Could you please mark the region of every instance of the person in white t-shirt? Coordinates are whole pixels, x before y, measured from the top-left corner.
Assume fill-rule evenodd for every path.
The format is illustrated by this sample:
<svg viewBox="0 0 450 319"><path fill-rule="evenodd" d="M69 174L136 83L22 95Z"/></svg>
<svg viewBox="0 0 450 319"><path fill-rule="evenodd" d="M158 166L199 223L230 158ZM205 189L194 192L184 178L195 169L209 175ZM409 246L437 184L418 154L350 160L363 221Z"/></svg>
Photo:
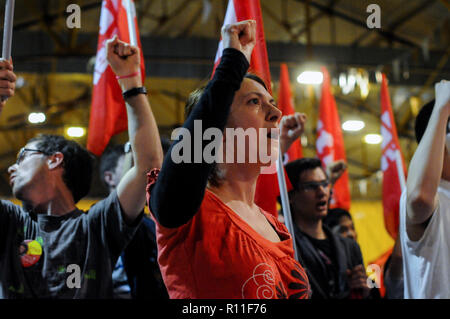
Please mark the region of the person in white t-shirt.
<svg viewBox="0 0 450 319"><path fill-rule="evenodd" d="M425 105L418 114L415 127L416 135L419 145L410 163L406 188L400 199L400 229L403 258L404 284L404 298L412 299L450 298L450 130L449 126L450 106L450 81L442 81L435 85L435 100Z"/></svg>

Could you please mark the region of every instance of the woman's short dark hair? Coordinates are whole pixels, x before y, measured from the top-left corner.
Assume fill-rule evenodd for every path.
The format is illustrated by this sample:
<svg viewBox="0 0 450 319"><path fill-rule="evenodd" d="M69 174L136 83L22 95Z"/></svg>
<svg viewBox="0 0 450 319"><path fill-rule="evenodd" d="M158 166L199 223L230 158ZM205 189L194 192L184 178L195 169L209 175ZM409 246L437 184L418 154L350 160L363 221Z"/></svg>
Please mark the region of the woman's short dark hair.
<svg viewBox="0 0 450 319"><path fill-rule="evenodd" d="M88 194L90 189L93 169L93 156L88 151L72 140L68 140L61 136L57 135L52 135L42 134L30 140L29 142L37 142L37 148L40 150L49 154L60 152L64 155L63 164L64 171L63 176L63 180L73 196L75 203Z"/></svg>
<svg viewBox="0 0 450 319"><path fill-rule="evenodd" d="M266 84L262 78L257 75L253 73L247 73L244 77L255 81L262 85L268 92L267 84L266 86Z"/></svg>
<svg viewBox="0 0 450 319"><path fill-rule="evenodd" d="M185 107L185 120L186 120L194 108L198 103L200 99L204 92L206 85L204 85L191 92L186 102ZM208 181L211 186L217 187L220 185L220 181L223 179L220 175L220 172L215 162L213 168L208 178ZM244 77L255 81L261 84L267 91L267 87L264 81L257 75L253 73L247 73Z"/></svg>
<svg viewBox="0 0 450 319"><path fill-rule="evenodd" d="M185 107L185 120L186 120L192 111L193 109L198 103L207 85L203 85L191 92L186 102ZM267 87L264 81L260 77L255 74L251 73L247 73L244 77L255 81L262 85L267 91Z"/></svg>

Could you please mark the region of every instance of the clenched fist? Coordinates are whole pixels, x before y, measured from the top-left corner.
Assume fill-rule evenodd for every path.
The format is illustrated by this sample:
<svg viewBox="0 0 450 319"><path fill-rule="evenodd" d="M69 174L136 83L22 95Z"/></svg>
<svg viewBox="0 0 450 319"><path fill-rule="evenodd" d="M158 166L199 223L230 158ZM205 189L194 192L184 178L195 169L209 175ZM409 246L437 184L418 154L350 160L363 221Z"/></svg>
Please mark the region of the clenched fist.
<svg viewBox="0 0 450 319"><path fill-rule="evenodd" d="M116 34L116 36L106 42L107 54L107 60L116 76L126 76L137 73L135 76L118 80L123 90L126 90L133 87L138 87L142 86L142 83L140 71L140 52L138 47L133 46L118 39Z"/></svg>
<svg viewBox="0 0 450 319"><path fill-rule="evenodd" d="M339 160L331 163L327 166L326 171L332 185L334 185L339 178L340 178L347 168L347 163L343 160Z"/></svg>
<svg viewBox="0 0 450 319"><path fill-rule="evenodd" d="M256 43L256 20L247 20L236 23L223 26L222 31L222 37L223 45L224 49L229 48L233 48L238 50L242 52L250 63L252 51Z"/></svg>
<svg viewBox="0 0 450 319"><path fill-rule="evenodd" d="M280 148L283 155L287 151L294 141L301 137L305 130L305 125L307 118L306 114L297 112L297 113L290 115L283 116L280 122Z"/></svg>

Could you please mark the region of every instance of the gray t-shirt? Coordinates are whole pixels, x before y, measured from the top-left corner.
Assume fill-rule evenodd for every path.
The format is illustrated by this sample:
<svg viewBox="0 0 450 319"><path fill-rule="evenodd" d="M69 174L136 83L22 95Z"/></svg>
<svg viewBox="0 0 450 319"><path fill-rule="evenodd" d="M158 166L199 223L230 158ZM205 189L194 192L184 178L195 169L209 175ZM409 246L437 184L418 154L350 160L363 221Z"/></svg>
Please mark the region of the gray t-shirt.
<svg viewBox="0 0 450 319"><path fill-rule="evenodd" d="M76 210L63 216L57 216L37 215L37 222L19 206L15 205L8 201L0 201L0 298L112 298L113 287L112 282L112 271L119 255L131 239L142 218L142 213L131 226L127 225L122 218L122 210L115 190L105 199L92 206L87 212Z"/></svg>

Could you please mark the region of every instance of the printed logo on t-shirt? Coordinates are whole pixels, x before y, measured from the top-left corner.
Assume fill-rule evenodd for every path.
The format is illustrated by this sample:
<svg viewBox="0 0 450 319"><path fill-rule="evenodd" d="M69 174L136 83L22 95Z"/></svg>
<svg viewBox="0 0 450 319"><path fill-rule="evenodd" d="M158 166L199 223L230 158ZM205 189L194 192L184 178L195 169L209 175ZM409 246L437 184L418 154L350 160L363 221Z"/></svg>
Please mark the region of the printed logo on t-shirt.
<svg viewBox="0 0 450 319"><path fill-rule="evenodd" d="M37 240L26 240L21 243L21 244L19 248L19 255L21 259L22 266L27 268L32 266L36 264L39 260L42 254L42 247L41 243Z"/></svg>

